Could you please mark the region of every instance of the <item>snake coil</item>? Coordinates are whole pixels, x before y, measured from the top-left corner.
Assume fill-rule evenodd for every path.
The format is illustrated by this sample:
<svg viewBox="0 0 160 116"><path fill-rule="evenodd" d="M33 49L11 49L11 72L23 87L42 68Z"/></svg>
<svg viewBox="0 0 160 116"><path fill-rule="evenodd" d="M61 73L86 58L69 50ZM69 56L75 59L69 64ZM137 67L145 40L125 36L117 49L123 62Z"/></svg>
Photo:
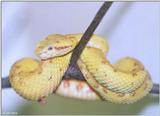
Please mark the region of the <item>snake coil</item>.
<svg viewBox="0 0 160 116"><path fill-rule="evenodd" d="M93 35L84 50L78 61L79 66L81 71L86 79L87 83L73 80L65 81L61 83L62 77L67 69L70 59L73 50L79 41L83 34L76 34L62 35L56 34L54 35L50 35L46 38L38 43L35 51L37 55L41 60L34 59L30 58L24 58L14 63L10 71L10 75L9 77L11 85L19 95L29 100L39 101L49 95L56 91L56 93L61 95L66 96L82 99L93 100L98 100L102 99L116 103L132 103L137 101L142 98L149 93L152 87L152 81L148 72L144 67L142 63L134 58L128 57L121 59L113 65L106 59L106 55L109 49L108 44L101 36Z"/></svg>

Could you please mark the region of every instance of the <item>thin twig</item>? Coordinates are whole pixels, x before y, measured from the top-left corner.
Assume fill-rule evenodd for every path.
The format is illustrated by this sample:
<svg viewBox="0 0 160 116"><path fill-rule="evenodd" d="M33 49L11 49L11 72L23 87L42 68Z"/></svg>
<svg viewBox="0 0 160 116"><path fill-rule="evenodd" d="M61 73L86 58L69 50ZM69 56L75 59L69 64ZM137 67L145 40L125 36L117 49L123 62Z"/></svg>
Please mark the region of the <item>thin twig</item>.
<svg viewBox="0 0 160 116"><path fill-rule="evenodd" d="M112 4L112 2L104 2L104 3L99 10L89 26L83 35L80 41L77 45L73 51L73 53L71 57L70 64L70 66L74 66L77 62L77 61L79 58L83 50L93 34L95 30L96 29L103 18L106 12L108 11Z"/></svg>
<svg viewBox="0 0 160 116"><path fill-rule="evenodd" d="M9 88L11 88L11 85L9 81L9 77L5 77L4 79L3 77L1 81L2 85L2 89Z"/></svg>
<svg viewBox="0 0 160 116"><path fill-rule="evenodd" d="M155 94L159 94L159 84L154 83L152 88L150 92L150 93Z"/></svg>
<svg viewBox="0 0 160 116"><path fill-rule="evenodd" d="M82 79L80 80L84 79L83 75L79 69L79 67L77 65L77 61L79 58L83 50L93 34L95 30L96 29L103 18L105 14L109 9L111 6L113 2L104 2L103 4L95 16L91 23L88 27L87 29L81 38L80 42L77 45L73 51L70 61L69 67L68 68L64 75L65 79L66 78L75 76L74 77L77 77L72 74L75 74L72 72L77 72L79 79Z"/></svg>
<svg viewBox="0 0 160 116"><path fill-rule="evenodd" d="M9 78L7 77L3 78L2 79L2 89L11 88L11 83L10 85ZM150 92L152 94L159 94L159 84L156 84L154 83L152 88ZM78 76L76 77L79 81L79 79L82 80L81 78L78 78ZM70 79L68 78L64 78L63 80ZM77 75L77 71L76 74L71 73L74 75ZM83 81L85 81L84 79ZM73 76L72 75L72 77L73 77ZM75 78L74 77L74 79L75 79Z"/></svg>

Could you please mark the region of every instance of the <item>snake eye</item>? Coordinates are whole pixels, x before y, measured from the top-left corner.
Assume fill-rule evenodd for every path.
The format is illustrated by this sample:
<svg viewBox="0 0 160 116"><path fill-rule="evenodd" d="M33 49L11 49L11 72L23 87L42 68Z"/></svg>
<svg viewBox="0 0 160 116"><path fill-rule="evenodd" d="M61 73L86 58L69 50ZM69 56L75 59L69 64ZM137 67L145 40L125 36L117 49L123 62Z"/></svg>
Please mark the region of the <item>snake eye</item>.
<svg viewBox="0 0 160 116"><path fill-rule="evenodd" d="M51 45L50 47L49 45L48 50L52 50L53 49Z"/></svg>

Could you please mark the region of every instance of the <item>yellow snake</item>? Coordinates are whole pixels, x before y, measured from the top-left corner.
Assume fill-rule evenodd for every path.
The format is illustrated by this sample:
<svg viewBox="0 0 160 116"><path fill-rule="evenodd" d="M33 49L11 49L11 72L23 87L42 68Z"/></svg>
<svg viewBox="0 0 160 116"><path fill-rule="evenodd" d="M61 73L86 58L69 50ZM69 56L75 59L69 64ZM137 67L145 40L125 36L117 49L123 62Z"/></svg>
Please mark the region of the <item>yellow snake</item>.
<svg viewBox="0 0 160 116"><path fill-rule="evenodd" d="M106 54L108 51L108 45L103 38L99 37L100 36L93 35L87 46L84 50L79 60L78 59L78 64L87 81L92 88L101 96L99 97L95 97L96 99L101 97L102 99L110 101L117 103L131 103L136 101L148 94L148 93L152 87L152 82L149 76L149 74L144 68L142 64L137 60L133 58L127 57L118 61L115 65L111 65L106 58ZM21 59L14 64L11 69L10 74L10 81L12 86L16 91L18 93L25 98L31 100L39 100L47 96L56 90L61 81L62 77L64 73L68 67L69 62L72 51L75 47L81 38L82 34L58 35L49 35L45 40L40 41L36 49L36 53L43 61L34 60L30 58Z"/></svg>

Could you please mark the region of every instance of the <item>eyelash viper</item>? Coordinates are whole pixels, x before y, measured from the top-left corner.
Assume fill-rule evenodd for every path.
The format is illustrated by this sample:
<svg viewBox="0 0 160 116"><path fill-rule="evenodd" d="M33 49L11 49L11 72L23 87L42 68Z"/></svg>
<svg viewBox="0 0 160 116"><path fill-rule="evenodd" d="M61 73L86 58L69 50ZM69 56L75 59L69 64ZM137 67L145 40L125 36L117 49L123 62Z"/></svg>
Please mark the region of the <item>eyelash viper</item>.
<svg viewBox="0 0 160 116"><path fill-rule="evenodd" d="M105 56L108 51L108 45L105 40L98 36L93 35L88 45L84 50L79 60L78 59L78 64L86 80L93 89L97 92L100 97L96 97L96 99L102 98L102 99L110 101L116 103L132 103L138 100L148 94L152 87L152 82L150 78L149 74L144 68L142 64L138 60L129 57L122 59L117 63L115 65L111 65ZM39 58L40 56L41 61L29 58L25 58L18 61L12 66L10 73L10 81L12 86L16 91L19 94L23 97L30 100L39 100L47 96L56 90L62 79L62 77L68 66L72 51L77 44L83 34L57 35L50 35L45 39L39 42L38 46L36 48L36 53Z"/></svg>
<svg viewBox="0 0 160 116"><path fill-rule="evenodd" d="M40 61L36 59L30 58L23 58L15 62L12 66L10 70L9 78L12 88L21 96L26 99L36 101L40 101L50 94L52 94L56 89L60 83L60 82L65 71L66 71L70 56L71 56L71 53L62 57L50 58L47 60L42 60ZM52 35L47 37L44 41L39 42L35 52L39 55L38 53L43 50L44 50L44 52L48 51L48 47L50 50L50 43L51 45L53 39L57 39L56 42L59 38L61 39L66 40L66 37L56 34L57 35ZM95 35L94 35L91 40L93 42L89 42L89 44L91 44L95 43L95 39L98 43L99 41L99 44L93 44L97 46L95 47L100 47L105 52L107 52L108 48L104 40L99 37ZM78 40L79 40L82 35L83 34L77 34L76 42ZM58 52L60 56L61 54L61 52L60 53L57 47L57 54ZM68 43L63 42L63 44L67 45ZM63 52L65 52L66 51L61 51Z"/></svg>

